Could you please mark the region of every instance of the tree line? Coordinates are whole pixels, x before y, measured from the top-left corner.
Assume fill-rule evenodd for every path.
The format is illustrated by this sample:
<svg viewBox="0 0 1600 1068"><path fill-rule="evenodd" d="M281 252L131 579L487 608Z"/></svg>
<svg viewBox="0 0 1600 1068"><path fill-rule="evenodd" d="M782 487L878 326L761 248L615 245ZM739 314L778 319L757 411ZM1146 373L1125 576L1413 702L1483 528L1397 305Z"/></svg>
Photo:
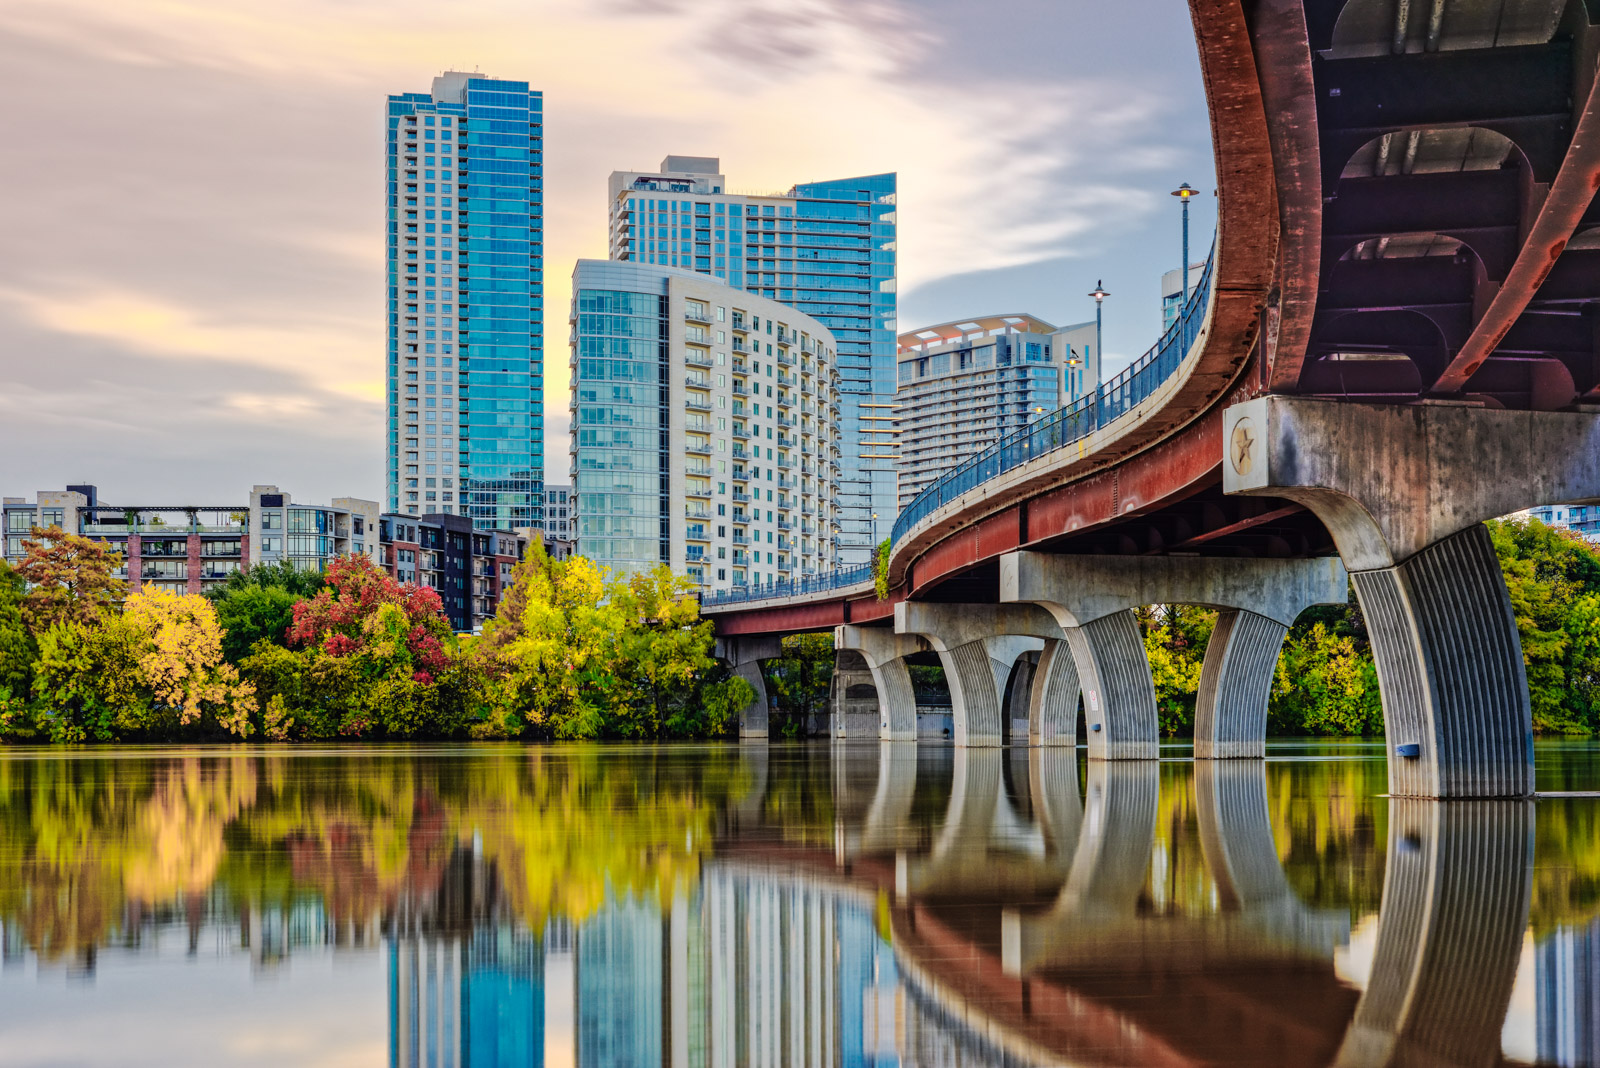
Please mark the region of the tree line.
<svg viewBox="0 0 1600 1068"><path fill-rule="evenodd" d="M18 569L0 563L0 740L86 742L227 738L275 740L449 738L681 738L723 735L755 692L714 659L711 623L701 619L691 584L665 568L618 578L583 557L554 562L536 545L514 571L510 588L481 636L453 634L436 590L397 581L364 555L340 557L320 573L267 564L237 572L207 594L179 594L149 584L131 593L116 575L122 560L103 543L55 529L34 529Z"/></svg>
<svg viewBox="0 0 1600 1068"><path fill-rule="evenodd" d="M580 556L557 563L536 546L517 567L495 618L479 637L452 633L436 591L397 582L365 556L340 558L321 573L265 564L237 573L202 597L146 587L130 593L115 575L122 562L105 544L55 530L35 530L20 568L0 567L0 740L74 742L232 737L276 740L446 738L688 738L726 735L754 691L714 659L711 622L701 619L691 584L664 568L620 578ZM1600 553L1582 538L1529 517L1489 523L1521 638L1537 732L1586 736L1600 731ZM1353 595L1345 605L1311 608L1290 628L1269 697L1268 732L1280 736L1379 736L1384 728L1377 674L1364 621ZM1196 688L1216 612L1197 607L1151 605L1138 613L1152 670L1163 734L1192 734ZM833 669L832 640L823 634L786 637L782 656L764 665L778 734L801 736L826 713ZM938 686L938 668L922 667L917 677L919 696Z"/></svg>

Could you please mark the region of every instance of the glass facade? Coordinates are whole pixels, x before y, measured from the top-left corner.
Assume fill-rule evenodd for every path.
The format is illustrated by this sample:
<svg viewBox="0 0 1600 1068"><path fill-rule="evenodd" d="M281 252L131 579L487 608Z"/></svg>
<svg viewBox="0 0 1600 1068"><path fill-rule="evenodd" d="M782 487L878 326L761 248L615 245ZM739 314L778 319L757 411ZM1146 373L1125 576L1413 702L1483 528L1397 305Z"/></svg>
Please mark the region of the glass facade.
<svg viewBox="0 0 1600 1068"><path fill-rule="evenodd" d="M523 83L452 72L434 80L433 91L389 96L387 121L388 199L387 510L408 515L435 513L466 515L481 529L533 525L540 518L543 473L542 94Z"/></svg>
<svg viewBox="0 0 1600 1068"><path fill-rule="evenodd" d="M688 269L795 308L827 327L837 343L841 383L841 470L839 482L840 567L868 562L876 512L883 523L892 522L896 507L894 412L897 296L896 289L897 176L892 173L796 185L784 196L728 195L714 157L693 162L711 170L674 170L666 165L691 157L669 157L659 174L620 172L612 175L611 258Z"/></svg>
<svg viewBox="0 0 1600 1068"><path fill-rule="evenodd" d="M579 554L622 571L644 570L671 559L668 502L670 471L666 432L669 391L667 380L666 296L649 293L580 288L575 294L577 310L574 427L576 541Z"/></svg>

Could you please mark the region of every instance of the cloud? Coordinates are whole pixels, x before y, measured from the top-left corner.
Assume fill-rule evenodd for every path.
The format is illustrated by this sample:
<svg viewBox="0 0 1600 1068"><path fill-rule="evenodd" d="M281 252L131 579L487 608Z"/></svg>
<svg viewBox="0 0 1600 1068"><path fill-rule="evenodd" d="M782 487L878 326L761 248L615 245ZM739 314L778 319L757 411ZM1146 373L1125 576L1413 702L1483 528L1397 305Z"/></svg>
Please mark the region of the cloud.
<svg viewBox="0 0 1600 1068"><path fill-rule="evenodd" d="M1188 33L1181 0L1127 0L1112 12L1034 0L978 5L931 0L467 0L447 5L411 0L286 0L268 7L239 0L15 0L0 10L0 84L28 103L1 118L10 145L26 147L31 165L7 168L0 218L10 253L0 264L0 304L29 335L27 361L16 334L0 333L0 357L14 394L47 390L38 365L70 361L80 380L125 380L115 363L139 356L208 383L205 396L178 391L150 410L121 410L114 425L207 432L215 410L243 420L270 418L318 457L308 478L342 482L339 491L378 496L382 456L381 430L352 447L348 422L324 417L344 403L376 407L384 374L382 105L386 93L425 88L446 67L528 79L546 98L546 460L553 481L565 481L566 321L573 261L606 253L605 181L610 170L652 166L668 152L720 155L733 189L783 190L796 182L894 170L900 175L899 291L940 293L931 313L949 319L974 312L948 280L1138 247L1161 212L1166 173L1190 164L1206 133L1193 127L1197 73L1158 49ZM67 450L71 433L113 450L114 434L89 412L46 403L39 444ZM1172 88L1180 74L1194 81L1187 96Z"/></svg>

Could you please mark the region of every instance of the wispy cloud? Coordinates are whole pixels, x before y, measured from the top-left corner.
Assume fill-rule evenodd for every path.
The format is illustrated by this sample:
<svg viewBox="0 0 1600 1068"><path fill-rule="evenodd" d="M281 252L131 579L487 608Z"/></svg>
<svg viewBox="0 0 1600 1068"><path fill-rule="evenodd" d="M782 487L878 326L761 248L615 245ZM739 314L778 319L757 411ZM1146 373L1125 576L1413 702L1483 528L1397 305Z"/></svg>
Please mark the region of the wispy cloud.
<svg viewBox="0 0 1600 1068"><path fill-rule="evenodd" d="M217 412L322 445L318 461L301 476L314 493L378 495L382 440L375 427L365 455L349 446L350 423L326 415L341 402L376 412L384 374L382 104L385 93L425 88L441 68L472 69L528 80L546 93L546 392L548 469L564 482L567 391L564 342L572 261L605 253L605 177L613 169L653 165L668 151L720 155L733 188L774 191L801 181L893 170L900 174L898 265L901 294L960 272L995 272L1110 247L1136 233L1161 209L1149 186L1181 151L1164 131L1176 105L1147 67L1116 71L1072 57L1073 30L1091 14L1078 5L1017 0L987 6L981 20L967 6L922 0L467 0L446 6L414 0L286 0L268 7L239 0L15 0L0 10L0 87L30 106L7 109L0 128L30 162L0 177L0 222L11 254L0 261L0 355L12 397L65 389L47 368L72 363L77 382L126 379L113 362L136 358L184 368L197 386L172 388L158 411L123 410L109 426L80 406L44 404L32 431L54 445L75 432L107 449L143 419L153 440L181 425L208 430ZM1183 18L1180 0L1130 0L1137 17ZM235 485L237 474L197 454L193 477L214 485ZM0 449L25 445L14 425L0 428ZM1024 14L1034 32L1023 38L1012 23ZM25 333L31 358L15 358Z"/></svg>

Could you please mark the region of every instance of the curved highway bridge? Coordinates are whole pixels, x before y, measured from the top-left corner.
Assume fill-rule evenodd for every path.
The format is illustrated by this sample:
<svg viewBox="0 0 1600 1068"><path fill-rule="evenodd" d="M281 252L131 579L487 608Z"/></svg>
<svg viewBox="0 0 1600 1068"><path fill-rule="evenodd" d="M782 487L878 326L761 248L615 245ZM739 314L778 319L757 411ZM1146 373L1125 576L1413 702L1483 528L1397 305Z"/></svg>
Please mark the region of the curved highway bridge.
<svg viewBox="0 0 1600 1068"><path fill-rule="evenodd" d="M784 634L836 629L840 679L875 693L864 715L835 714L835 732L905 740L918 730L905 657L936 654L949 680L956 743L982 747L1006 740L1009 702L1025 710L1031 744L1074 744L1080 699L1092 759L1146 759L1156 756L1155 696L1132 608L1149 603L1206 603L1223 611L1206 657L1197 710L1196 753L1201 758L1262 756L1267 688L1285 629L1308 604L1345 601L1348 573L1367 617L1382 686L1392 793L1428 797L1521 797L1533 792L1530 704L1510 602L1482 521L1533 505L1600 499L1600 100L1596 96L1600 9L1598 0L1190 0L1213 131L1220 223L1204 275L1176 324L1149 352L1091 396L1016 433L929 486L894 523L883 600L869 571L844 572L705 600L730 664L760 686L758 663ZM764 694L745 716L748 736L766 736Z"/></svg>

